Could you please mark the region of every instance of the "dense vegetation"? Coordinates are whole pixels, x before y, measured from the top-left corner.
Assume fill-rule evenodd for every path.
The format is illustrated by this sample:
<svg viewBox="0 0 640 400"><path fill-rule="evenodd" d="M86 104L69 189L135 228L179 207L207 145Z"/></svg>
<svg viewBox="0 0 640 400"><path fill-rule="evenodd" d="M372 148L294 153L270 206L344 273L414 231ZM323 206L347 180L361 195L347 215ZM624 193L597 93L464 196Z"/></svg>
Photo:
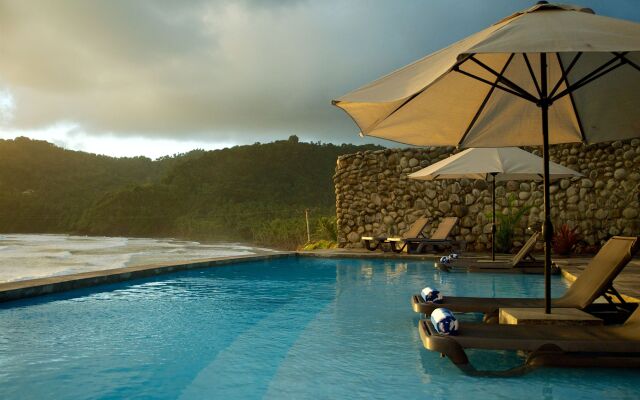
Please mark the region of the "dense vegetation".
<svg viewBox="0 0 640 400"><path fill-rule="evenodd" d="M376 147L366 146L301 143L293 135L289 140L210 151L198 150L153 161L145 157L115 158L62 149L50 143L22 138L0 141L0 232L62 233L66 232L96 235L110 235L164 237L168 236L206 240L231 240L291 248L306 242L305 208L310 210L310 226L317 239L331 239L331 221L326 219L334 215L335 202L331 178L339 155Z"/></svg>

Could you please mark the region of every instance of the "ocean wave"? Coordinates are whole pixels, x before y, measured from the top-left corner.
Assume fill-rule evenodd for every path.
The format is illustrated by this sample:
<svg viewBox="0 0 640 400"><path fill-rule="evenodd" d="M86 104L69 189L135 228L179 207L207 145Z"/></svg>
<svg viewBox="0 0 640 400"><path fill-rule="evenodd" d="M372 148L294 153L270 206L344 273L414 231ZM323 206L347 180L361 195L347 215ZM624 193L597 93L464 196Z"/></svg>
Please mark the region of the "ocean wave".
<svg viewBox="0 0 640 400"><path fill-rule="evenodd" d="M129 266L169 262L177 262L220 257L250 255L259 251L263 252L273 250L256 248L237 243L213 243L203 244L193 241L166 239L111 237L97 237L51 234L5 234L0 237L0 250L3 254L0 258L0 282L30 279L49 276L118 268Z"/></svg>

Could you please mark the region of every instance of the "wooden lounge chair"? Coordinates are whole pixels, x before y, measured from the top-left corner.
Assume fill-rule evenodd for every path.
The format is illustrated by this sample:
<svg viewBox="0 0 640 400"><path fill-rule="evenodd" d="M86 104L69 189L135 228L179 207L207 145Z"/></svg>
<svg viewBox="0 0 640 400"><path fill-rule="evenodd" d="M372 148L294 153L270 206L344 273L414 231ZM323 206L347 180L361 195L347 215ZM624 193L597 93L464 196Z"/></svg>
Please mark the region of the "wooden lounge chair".
<svg viewBox="0 0 640 400"><path fill-rule="evenodd" d="M544 272L544 261L535 259L531 253L539 236L539 232L535 232L528 240L520 250L511 260L495 261L484 259L475 259L471 260L465 259L457 259L445 264L446 263L435 262L435 267L443 271L496 272L525 273L535 273L539 274ZM552 268L552 273L557 274L561 271L554 264Z"/></svg>
<svg viewBox="0 0 640 400"><path fill-rule="evenodd" d="M421 237L403 239L404 243L403 247L406 246L409 253L424 253L427 249L440 250L446 248L450 248L459 243L448 238L451 232L458 221L458 217L445 217L440 222L435 232L428 238L424 237L420 238Z"/></svg>
<svg viewBox="0 0 640 400"><path fill-rule="evenodd" d="M638 237L623 237L615 236L609 240L591 260L583 272L561 297L552 300L552 307L573 308L584 310L594 302L598 297L603 296L612 304L613 300L611 296L615 296L622 304L625 302L612 285L613 281L630 260L638 248ZM544 306L544 299L538 298L489 298L467 297L449 297L445 296L441 304L426 302L419 294L412 296L412 308L416 312L428 315L436 308L445 307L454 312L476 312L485 314L485 319L493 320L501 308L536 308Z"/></svg>
<svg viewBox="0 0 640 400"><path fill-rule="evenodd" d="M395 252L401 252L404 246L399 246L397 245L407 239L425 237L423 231L429 220L425 217L420 217L411 226L402 236L398 237L379 236L375 237L362 237L361 240L367 250L374 251L387 243L390 247L388 248Z"/></svg>
<svg viewBox="0 0 640 400"><path fill-rule="evenodd" d="M469 322L461 324L457 336L446 336L438 333L429 320L420 320L419 331L424 347L448 357L453 363L466 373L474 375L497 375L502 376L519 375L541 366L568 367L613 367L640 368L640 308L637 308L624 324L612 326L506 325L495 325ZM528 352L528 357L522 365L506 371L478 371L470 364L465 348L499 350L516 350Z"/></svg>

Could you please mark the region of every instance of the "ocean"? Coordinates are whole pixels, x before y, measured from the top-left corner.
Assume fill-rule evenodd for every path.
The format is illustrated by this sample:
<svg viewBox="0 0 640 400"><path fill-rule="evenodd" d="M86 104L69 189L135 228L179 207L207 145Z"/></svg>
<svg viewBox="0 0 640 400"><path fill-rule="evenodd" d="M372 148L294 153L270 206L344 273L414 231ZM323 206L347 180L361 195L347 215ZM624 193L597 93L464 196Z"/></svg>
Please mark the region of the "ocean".
<svg viewBox="0 0 640 400"><path fill-rule="evenodd" d="M55 234L0 234L0 282L6 282L30 279L147 264L228 256L250 255L273 250L248 246L236 243L221 243L205 244L197 242L172 239L131 238L121 237L96 237Z"/></svg>

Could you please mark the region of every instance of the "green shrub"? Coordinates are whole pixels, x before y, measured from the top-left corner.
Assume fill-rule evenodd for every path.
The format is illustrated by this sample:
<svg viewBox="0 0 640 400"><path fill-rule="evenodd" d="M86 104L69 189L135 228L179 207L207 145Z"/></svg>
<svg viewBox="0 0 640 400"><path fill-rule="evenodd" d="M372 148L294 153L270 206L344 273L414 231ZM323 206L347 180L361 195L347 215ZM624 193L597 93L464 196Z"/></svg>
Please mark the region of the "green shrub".
<svg viewBox="0 0 640 400"><path fill-rule="evenodd" d="M306 242L307 237L304 219L300 218L276 218L255 225L252 229L253 237L253 242L262 245L288 249L292 250L298 248L301 244Z"/></svg>
<svg viewBox="0 0 640 400"><path fill-rule="evenodd" d="M515 201L515 197L512 193L508 198L507 212L497 211L496 216L497 229L494 240L495 240L496 250L503 253L510 253L513 246L513 238L515 229L524 215L529 212L532 206L528 205L520 207L514 206ZM492 213L488 213L488 218L492 218Z"/></svg>
<svg viewBox="0 0 640 400"><path fill-rule="evenodd" d="M320 217L318 220L318 227L316 231L317 236L323 239L326 239L333 242L337 242L337 226L335 217Z"/></svg>
<svg viewBox="0 0 640 400"><path fill-rule="evenodd" d="M329 249L334 248L338 245L335 241L323 240L319 240L317 241L313 241L306 244L302 247L302 250L306 250L307 251L311 250L324 249Z"/></svg>

